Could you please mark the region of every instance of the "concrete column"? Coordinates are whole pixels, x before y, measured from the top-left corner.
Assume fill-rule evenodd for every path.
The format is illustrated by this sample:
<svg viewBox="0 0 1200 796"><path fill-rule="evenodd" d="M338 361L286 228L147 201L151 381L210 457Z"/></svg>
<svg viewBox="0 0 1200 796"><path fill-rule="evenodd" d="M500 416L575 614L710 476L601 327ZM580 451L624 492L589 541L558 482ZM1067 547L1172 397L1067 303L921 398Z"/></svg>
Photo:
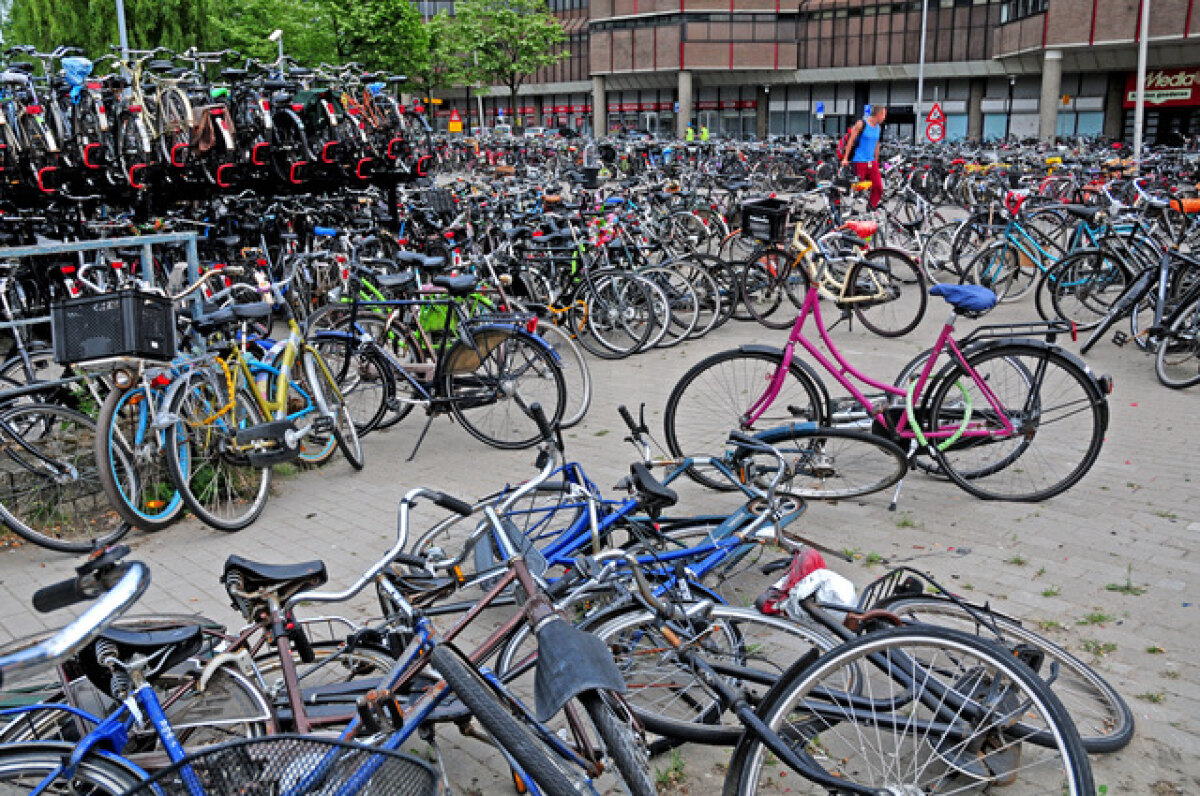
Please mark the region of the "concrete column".
<svg viewBox="0 0 1200 796"><path fill-rule="evenodd" d="M691 71L681 70L678 76L678 89L677 94L679 105L679 112L676 118L677 127L676 134L679 139L684 138L688 124L693 121L693 80ZM699 140L698 130L696 138Z"/></svg>
<svg viewBox="0 0 1200 796"><path fill-rule="evenodd" d="M983 119L982 104L986 89L987 82L985 78L975 78L970 81L969 88L967 137L976 141L981 140L983 133Z"/></svg>
<svg viewBox="0 0 1200 796"><path fill-rule="evenodd" d="M1044 54L1041 93L1039 108L1039 138L1044 142L1052 140L1055 136L1061 96L1062 62L1062 52L1058 50L1047 50Z"/></svg>
<svg viewBox="0 0 1200 796"><path fill-rule="evenodd" d="M607 135L607 106L605 78L601 76L594 76L592 80L593 135L594 138L599 138Z"/></svg>
<svg viewBox="0 0 1200 796"><path fill-rule="evenodd" d="M756 94L756 135L759 141L764 141L768 135L769 105L769 93L765 87L758 87Z"/></svg>
<svg viewBox="0 0 1200 796"><path fill-rule="evenodd" d="M1113 72L1108 75L1108 79L1105 102L1103 134L1107 137L1114 140L1122 140L1125 132L1124 121L1125 75L1119 72Z"/></svg>

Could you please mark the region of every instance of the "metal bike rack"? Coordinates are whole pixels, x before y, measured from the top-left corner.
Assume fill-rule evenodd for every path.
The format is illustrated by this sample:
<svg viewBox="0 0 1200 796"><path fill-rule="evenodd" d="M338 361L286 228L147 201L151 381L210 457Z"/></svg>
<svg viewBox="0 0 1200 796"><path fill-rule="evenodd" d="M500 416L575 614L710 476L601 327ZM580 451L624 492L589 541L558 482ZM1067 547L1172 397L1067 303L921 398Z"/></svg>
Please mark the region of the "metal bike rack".
<svg viewBox="0 0 1200 796"><path fill-rule="evenodd" d="M179 233L166 233L85 241L63 242L49 242L27 246L0 247L0 261L32 257L57 256L123 248L140 248L142 261L148 263L153 262L153 247L167 245L184 245L188 283L192 285L199 276L199 262L196 232L183 232ZM144 269L143 280L152 288L158 287L168 292L179 287L178 265L171 275L169 285L155 285L153 269ZM50 316L0 322L0 330L26 325L50 322ZM201 300L198 294L191 300L193 317L201 313Z"/></svg>

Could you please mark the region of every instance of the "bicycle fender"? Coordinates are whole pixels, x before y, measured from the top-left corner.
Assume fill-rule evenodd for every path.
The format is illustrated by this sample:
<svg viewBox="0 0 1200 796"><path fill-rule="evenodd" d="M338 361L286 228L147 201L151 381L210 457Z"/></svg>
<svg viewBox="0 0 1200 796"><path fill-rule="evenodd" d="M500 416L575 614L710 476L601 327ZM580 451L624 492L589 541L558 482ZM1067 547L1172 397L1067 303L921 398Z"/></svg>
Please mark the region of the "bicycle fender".
<svg viewBox="0 0 1200 796"><path fill-rule="evenodd" d="M470 327L471 333L490 330L499 330L512 333L516 336L527 338L551 357L554 362L561 363L561 357L553 347L541 337L535 333L530 333L523 328L521 324L515 322L511 324L494 324L494 323L474 325Z"/></svg>
<svg viewBox="0 0 1200 796"><path fill-rule="evenodd" d="M816 370L799 356L800 348L792 357L791 367L797 367L807 375L820 394L824 416L821 421L827 420L830 414L830 397L826 386ZM760 344L746 344L738 347L738 350L744 353L761 353L783 358L783 349L777 347Z"/></svg>
<svg viewBox="0 0 1200 796"><path fill-rule="evenodd" d="M228 663L235 664L240 671L248 677L253 676L255 671L253 659L248 650L243 649L236 653L224 652L214 657L205 667L196 685L197 692L203 693L211 679L221 667Z"/></svg>
<svg viewBox="0 0 1200 796"><path fill-rule="evenodd" d="M575 627L562 618L554 618L536 630L538 654L534 685L535 699L535 718L541 722L546 722L562 709L566 702L583 692L596 689L622 693L626 692L626 684L607 646L599 637Z"/></svg>

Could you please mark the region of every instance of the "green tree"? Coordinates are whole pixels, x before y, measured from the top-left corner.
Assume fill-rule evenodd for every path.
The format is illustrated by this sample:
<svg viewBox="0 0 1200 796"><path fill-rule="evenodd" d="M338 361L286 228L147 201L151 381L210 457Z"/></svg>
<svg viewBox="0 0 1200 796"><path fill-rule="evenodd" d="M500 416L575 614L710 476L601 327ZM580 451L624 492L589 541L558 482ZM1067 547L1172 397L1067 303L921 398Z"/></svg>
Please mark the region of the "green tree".
<svg viewBox="0 0 1200 796"><path fill-rule="evenodd" d="M410 0L327 0L337 23L338 49L343 60L356 62L369 70L381 70L410 75L428 68L430 50L430 37L416 8Z"/></svg>
<svg viewBox="0 0 1200 796"><path fill-rule="evenodd" d="M545 0L461 0L456 3L455 44L464 74L487 84L498 84L507 87L514 107L519 89L533 73L566 57L567 53L561 46L567 39L558 20L548 12Z"/></svg>
<svg viewBox="0 0 1200 796"><path fill-rule="evenodd" d="M9 44L31 44L44 51L63 44L81 47L93 58L107 53L119 41L114 0L18 0L12 4L4 26L4 41ZM210 18L212 14L212 0L124 0L130 45L135 48L167 47L179 51L194 46L209 50L214 42Z"/></svg>
<svg viewBox="0 0 1200 796"><path fill-rule="evenodd" d="M216 39L220 47L234 49L243 54L268 62L277 59L278 45L268 40L268 36L277 28L283 31L283 43L285 54L307 66L339 60L334 4L320 0L233 0L223 4L222 11L212 20Z"/></svg>

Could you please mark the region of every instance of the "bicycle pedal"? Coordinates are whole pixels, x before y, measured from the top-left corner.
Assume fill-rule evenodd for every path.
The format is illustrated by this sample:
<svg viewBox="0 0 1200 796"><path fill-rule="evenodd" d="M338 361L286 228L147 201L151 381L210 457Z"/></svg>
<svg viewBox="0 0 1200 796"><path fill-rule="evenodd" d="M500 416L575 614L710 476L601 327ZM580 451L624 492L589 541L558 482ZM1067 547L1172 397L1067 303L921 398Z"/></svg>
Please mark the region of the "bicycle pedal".
<svg viewBox="0 0 1200 796"><path fill-rule="evenodd" d="M1129 342L1130 338L1128 334L1122 331L1118 331L1113 334L1112 342L1119 347L1122 347Z"/></svg>
<svg viewBox="0 0 1200 796"><path fill-rule="evenodd" d="M318 434L327 434L332 433L335 427L335 423L333 418L329 416L319 416L312 422L312 432Z"/></svg>

